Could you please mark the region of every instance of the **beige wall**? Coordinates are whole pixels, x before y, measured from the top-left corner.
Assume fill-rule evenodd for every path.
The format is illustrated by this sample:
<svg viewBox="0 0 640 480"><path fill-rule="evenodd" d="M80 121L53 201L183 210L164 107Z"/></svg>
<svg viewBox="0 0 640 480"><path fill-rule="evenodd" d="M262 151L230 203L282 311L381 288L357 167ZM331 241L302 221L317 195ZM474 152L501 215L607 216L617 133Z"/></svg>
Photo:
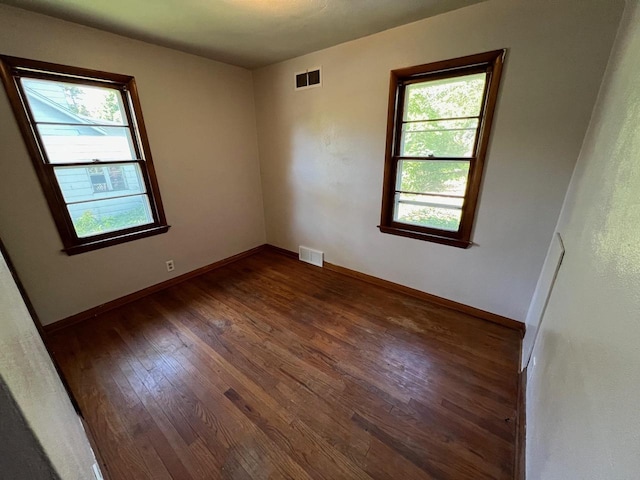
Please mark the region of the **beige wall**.
<svg viewBox="0 0 640 480"><path fill-rule="evenodd" d="M2 310L0 317L0 381L4 381L32 431L42 447L53 467L62 480L88 480L94 478L92 467L95 461L85 433L51 361L10 273L3 257L0 253L0 303ZM0 429L3 442L11 441L11 432ZM27 478L53 478L45 474ZM6 466L11 463L11 459L4 459L1 463ZM0 478L10 478L3 475L4 471L0 471ZM37 459L34 455L34 467Z"/></svg>
<svg viewBox="0 0 640 480"><path fill-rule="evenodd" d="M640 474L640 313L640 163L640 5L637 0L630 0L600 96L570 187L558 228L564 239L566 254L544 317L538 339L529 368L527 419L527 478L532 480L603 479L611 480L636 479Z"/></svg>
<svg viewBox="0 0 640 480"><path fill-rule="evenodd" d="M623 1L494 0L407 25L258 70L254 76L261 166L268 242L296 251L299 244L324 250L328 261L518 320L524 319L586 129L623 6ZM451 58L505 47L509 49L473 238L476 245L467 250L384 234L378 232L382 185L389 73L392 69ZM323 69L323 87L297 92L293 89L293 72L320 65Z"/></svg>
<svg viewBox="0 0 640 480"><path fill-rule="evenodd" d="M153 157L168 221L172 226L169 233L71 257L60 252L62 245L4 92L0 96L0 233L41 320L46 324L259 245L265 242L262 198L258 164L252 78L249 71L17 9L0 5L0 53L136 76ZM176 270L169 275L164 264L169 258L175 260Z"/></svg>

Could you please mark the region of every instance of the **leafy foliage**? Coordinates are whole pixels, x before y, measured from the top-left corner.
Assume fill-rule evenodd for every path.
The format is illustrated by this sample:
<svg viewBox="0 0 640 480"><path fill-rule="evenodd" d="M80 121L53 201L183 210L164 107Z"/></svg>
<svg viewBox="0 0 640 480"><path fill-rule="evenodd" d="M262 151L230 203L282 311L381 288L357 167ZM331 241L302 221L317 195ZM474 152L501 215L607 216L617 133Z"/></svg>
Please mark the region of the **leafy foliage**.
<svg viewBox="0 0 640 480"><path fill-rule="evenodd" d="M97 90L91 88L92 94L87 93L89 89L67 84L61 84L64 91L67 102L67 108L74 113L85 117L89 117L95 120L103 120L115 122L122 122L122 115L116 91L104 89ZM92 102L87 102L87 96L92 97Z"/></svg>
<svg viewBox="0 0 640 480"><path fill-rule="evenodd" d="M65 94L67 100L68 108L74 113L79 115L88 116L89 112L85 105L82 102L82 96L83 92L78 86L63 86Z"/></svg>
<svg viewBox="0 0 640 480"><path fill-rule="evenodd" d="M106 95L105 100L102 106L100 118L105 120L117 122L122 122L122 117L120 107L117 100L116 92L112 90Z"/></svg>
<svg viewBox="0 0 640 480"><path fill-rule="evenodd" d="M441 161L403 160L398 167L401 172L399 190L420 193L446 193L459 195L463 195L465 190L469 163L465 161Z"/></svg>
<svg viewBox="0 0 640 480"><path fill-rule="evenodd" d="M88 236L132 227L148 223L148 219L143 206L140 206L133 209L114 215L105 216L97 215L91 210L85 211L79 218L74 221L74 227L79 237Z"/></svg>
<svg viewBox="0 0 640 480"><path fill-rule="evenodd" d="M450 210L446 210L438 208L422 207L418 207L411 205L405 205L400 212L399 216L402 221L423 226L451 231L455 231L458 229L460 218L459 214Z"/></svg>

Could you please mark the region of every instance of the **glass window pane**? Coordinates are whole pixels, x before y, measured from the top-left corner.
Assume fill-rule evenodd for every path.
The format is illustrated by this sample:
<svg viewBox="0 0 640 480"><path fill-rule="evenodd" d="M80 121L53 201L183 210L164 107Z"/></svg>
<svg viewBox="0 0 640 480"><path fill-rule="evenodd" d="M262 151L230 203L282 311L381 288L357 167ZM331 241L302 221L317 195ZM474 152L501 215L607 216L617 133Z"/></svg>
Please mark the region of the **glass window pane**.
<svg viewBox="0 0 640 480"><path fill-rule="evenodd" d="M427 157L431 156L440 157L472 157L478 125L478 119L467 119L463 120L452 120L421 122L403 123L400 156L408 156Z"/></svg>
<svg viewBox="0 0 640 480"><path fill-rule="evenodd" d="M64 82L26 78L22 78L21 82L30 108L36 122L72 123L89 124L126 125L127 121L121 92L117 89L96 87Z"/></svg>
<svg viewBox="0 0 640 480"><path fill-rule="evenodd" d="M461 219L463 199L455 199L422 195L410 195L397 193L395 198L394 221L449 231L458 231Z"/></svg>
<svg viewBox="0 0 640 480"><path fill-rule="evenodd" d="M66 203L70 203L110 198L147 192L138 164L119 164L117 165L104 165L73 167L54 167L54 172Z"/></svg>
<svg viewBox="0 0 640 480"><path fill-rule="evenodd" d="M144 194L136 196L116 198L67 205L68 210L78 237L86 237L152 223L153 219L146 194Z"/></svg>
<svg viewBox="0 0 640 480"><path fill-rule="evenodd" d="M37 126L39 132L50 163L83 162L97 160L103 161L116 160L127 160L136 159L135 151L131 137L129 127L96 127L81 125L56 125L42 124Z"/></svg>
<svg viewBox="0 0 640 480"><path fill-rule="evenodd" d="M433 80L408 85L405 90L404 120L416 120L439 119L480 116L484 87L486 80L486 73L474 74L445 79Z"/></svg>
<svg viewBox="0 0 640 480"><path fill-rule="evenodd" d="M470 163L467 161L440 161L418 160L400 160L398 163L396 189L405 192L428 193L434 193L464 196L467 184Z"/></svg>

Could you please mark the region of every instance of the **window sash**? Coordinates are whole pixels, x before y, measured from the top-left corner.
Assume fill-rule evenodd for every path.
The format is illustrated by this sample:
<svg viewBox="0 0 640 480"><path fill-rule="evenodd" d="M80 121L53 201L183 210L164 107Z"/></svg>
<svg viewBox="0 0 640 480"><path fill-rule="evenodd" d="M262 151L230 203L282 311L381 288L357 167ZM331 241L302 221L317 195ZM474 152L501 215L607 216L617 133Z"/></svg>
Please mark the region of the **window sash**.
<svg viewBox="0 0 640 480"><path fill-rule="evenodd" d="M418 158L431 158L446 159L461 158L468 159L478 157L479 138L483 127L488 93L492 77L492 69L488 66L479 66L475 65L468 68L453 69L418 75L414 78L402 80L398 80L395 90L395 111L393 131L394 137L392 155L395 157L403 157L402 146L404 138L403 132L405 124L414 121L406 121L404 117L405 99L406 86L414 84L427 82L433 80L455 78L485 72L487 75L484 86L480 111L478 116L470 116L469 119L479 119L474 138L472 153L468 156L443 156L415 157ZM455 120L458 118L439 118L432 121Z"/></svg>
<svg viewBox="0 0 640 480"><path fill-rule="evenodd" d="M83 81L71 82L69 78L65 77L60 78L60 74L39 72L34 76L19 69L14 73L14 84L18 91L27 119L31 126L31 131L38 145L41 158L44 163L55 163L59 165L65 162L51 162L42 137L37 125L46 124L49 122L37 122L20 78L36 78L44 80L48 80L102 87L107 87L103 82L95 82ZM130 93L125 85L119 85L119 88L114 88L115 84L108 84L108 88L117 90L121 96L126 117L123 121L123 125L110 125L110 127L126 128L129 131L131 142L135 152L135 158L140 159L144 158L143 150L140 145L141 138L135 122L134 107ZM80 123L79 126L85 126L98 127L97 125Z"/></svg>
<svg viewBox="0 0 640 480"><path fill-rule="evenodd" d="M462 222L460 217L456 228L440 228L424 225L428 222L425 218L421 225L419 221L400 220L402 206L411 205L418 208L423 207L427 209L463 211L467 191L470 168L467 172L465 183L466 186L463 194L458 194L428 191L409 191L401 189L400 170L396 162L396 186L394 191L393 218L393 222L399 225L408 225L412 227L428 229L424 231L440 230L447 236L455 234L459 232ZM410 200L402 197L404 196L424 197L431 197L431 201ZM432 162L432 158L424 158L418 160L426 162ZM468 159L462 159L459 163L470 163ZM440 159L435 161L447 161L451 159Z"/></svg>
<svg viewBox="0 0 640 480"><path fill-rule="evenodd" d="M89 239L93 241L109 238L116 234L126 235L145 230L149 228L149 225L154 225L160 222L159 212L154 207L154 198L149 194L152 188L148 172L144 160L126 160L124 161L66 163L44 164L48 176L54 179L56 188L64 205L64 212L66 220L71 227L72 234L76 241L85 241ZM55 169L59 168L80 167L84 166L89 167L93 167L97 166L106 167L117 165L127 165L134 164L139 165L144 188L142 192L129 195L123 195L106 198L100 198L79 202L69 202L64 199L61 186L55 174ZM147 224L124 228L90 236L81 236L77 233L69 208L70 205L95 201L119 198L144 195L148 198L148 200L153 221Z"/></svg>

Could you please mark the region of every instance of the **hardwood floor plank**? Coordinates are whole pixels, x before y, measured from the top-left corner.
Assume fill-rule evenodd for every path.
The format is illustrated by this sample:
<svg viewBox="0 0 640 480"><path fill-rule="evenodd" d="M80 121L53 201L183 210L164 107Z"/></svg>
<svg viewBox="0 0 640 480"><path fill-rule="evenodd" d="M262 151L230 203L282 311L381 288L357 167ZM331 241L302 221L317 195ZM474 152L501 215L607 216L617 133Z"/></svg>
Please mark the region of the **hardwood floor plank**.
<svg viewBox="0 0 640 480"><path fill-rule="evenodd" d="M176 473L187 480L191 478L187 473L180 461L172 456L165 459L161 456L162 451L167 452L165 437L160 433L155 422L146 409L119 368L119 363L114 354L115 350L112 342L96 334L92 340L99 344L102 351L110 353L96 363L96 368L104 373L102 380L104 386L111 394L112 401L127 428L127 432L132 438L138 449L149 473L150 478L167 479L175 478ZM104 334L114 334L113 330Z"/></svg>
<svg viewBox="0 0 640 480"><path fill-rule="evenodd" d="M518 360L520 341L518 332L341 274L314 267L266 250L55 333L48 342L80 405L112 479L309 479L507 479L513 477Z"/></svg>
<svg viewBox="0 0 640 480"><path fill-rule="evenodd" d="M255 460L259 458L259 465L267 464L272 466L272 474L279 478L305 479L310 477L291 458L283 454L278 448L274 448L268 438L240 413L234 415L235 411L229 403L221 401L227 388L226 382L210 376L203 376L199 369L188 363L178 361L174 351L164 355L162 341L167 338L161 334L159 342L151 330L145 330L143 337L155 351L158 360L172 372L169 379L176 389L189 399L196 399L191 406L192 413L195 412L200 421L200 431L209 435L213 432L226 449L236 453L238 459L245 469L250 466L252 478L263 478L264 471L256 471L254 467ZM250 449L246 449L243 441L250 437L254 446ZM226 364L218 359L222 368L229 368ZM202 430L204 425L208 426L210 431Z"/></svg>
<svg viewBox="0 0 640 480"><path fill-rule="evenodd" d="M280 384L278 389L286 399L298 406L297 415L305 424L312 428L331 445L349 458L374 479L390 479L405 478L416 479L431 478L404 458L398 456L385 445L370 436L351 422L354 409L349 409L349 413L346 417L342 411L343 405L336 405L304 389L293 390L284 384Z"/></svg>
<svg viewBox="0 0 640 480"><path fill-rule="evenodd" d="M358 330L358 323L363 321L360 317L353 315L349 316L349 306L341 305L336 298L330 297L327 302L319 302L312 297L304 297L304 293L296 292L294 285L288 291L282 286L284 282L278 279L279 288L277 295L272 294L271 282L253 279L249 287L245 291L245 295L252 291L264 292L263 297L281 297L280 303L286 313L292 313L311 322L320 317L323 321L323 328L332 328L331 333L339 338L345 337L356 348L363 343L359 341L361 336L367 337L366 345L373 344L375 332L371 332L373 324L369 322ZM456 350L459 346L454 342L442 346L444 361L440 363L439 368L447 368L453 360L459 359L463 365L471 365L469 370L474 376L478 376L478 370L485 365L477 361L481 360L456 355ZM486 376L480 380L486 385L496 373L500 373L504 369L495 367L490 370L491 376ZM442 341L442 332L440 331L437 336L431 336L430 341L433 347ZM499 388L504 386L504 376L498 377L494 383ZM387 328L381 332L385 339L384 346L389 343L389 332ZM377 312L371 311L366 314L367 319L375 318ZM431 365L437 360L433 354L435 349L431 348ZM304 310L297 306L300 302L300 298L304 298ZM403 346L399 350L404 351L406 342L402 342ZM346 324L350 327L348 331L344 330ZM381 320L388 324L388 318ZM295 307L300 309L292 312ZM282 296L286 291L286 297ZM374 299L368 299L368 303ZM460 365L455 366L460 369Z"/></svg>
<svg viewBox="0 0 640 480"><path fill-rule="evenodd" d="M354 423L391 448L420 468L431 475L434 478L444 479L445 478L451 478L450 474L445 472L440 464L442 460L437 463L430 461L428 454L416 451L406 444L386 432L375 424L367 420L356 412L352 418Z"/></svg>
<svg viewBox="0 0 640 480"><path fill-rule="evenodd" d="M477 397L479 393L493 397L495 396L493 391L480 387L473 387L468 384L468 389L475 389L474 395ZM402 389L406 390L407 382L407 375L411 374L403 368L404 371L401 379L402 383ZM498 418L502 419L513 414L512 410L506 411L500 410L497 415ZM381 367L373 362L369 367L370 371L373 367L379 372L381 371ZM340 370L340 366L334 363L331 367L334 371ZM344 375L349 375L353 372L342 370L340 373ZM450 378L455 372L447 371L446 378ZM359 371L355 373L357 378L351 377L358 382L362 375L358 376ZM498 401L499 405L504 400L504 396L499 396ZM396 401L391 397L387 397L388 401L393 404ZM419 396L423 396L428 393L423 391L416 394ZM365 388L369 389L376 388L371 385L366 385ZM381 380L383 384L388 381L388 377ZM347 362L346 365L350 368L352 362ZM460 391L456 391L454 395L458 395ZM291 350L295 349L295 347L289 347ZM383 391L380 395L386 395ZM408 363L410 369L411 362ZM358 364L356 361L352 363ZM413 376L418 377L418 374Z"/></svg>
<svg viewBox="0 0 640 480"><path fill-rule="evenodd" d="M122 347L113 349L118 359L118 366L121 372L122 380L115 379L120 384L129 384L133 391L139 398L150 416L156 424L157 428L150 440L165 465L174 478L189 479L189 478L200 479L213 478L210 472L218 470L219 466L207 448L203 450L201 441L197 437L188 444L175 426L176 421L173 413L175 409L170 408L168 413L160 405L157 400L160 396L154 391L147 373L139 376L133 365L138 360L127 351L121 338ZM181 424L186 424L186 419L182 418Z"/></svg>
<svg viewBox="0 0 640 480"><path fill-rule="evenodd" d="M126 479L153 479L155 474L167 479L167 474L160 469L161 463L157 457L147 450L144 441L134 439L134 433L135 429L142 430L137 422L131 423L127 415L126 404L122 400L120 392L107 371L102 366L106 351L101 351L92 358L84 357L84 381L91 384L89 392L89 400L86 405L91 407L85 409L85 403L80 400L80 407L85 414L85 418L96 436L111 438L107 455L116 458L120 461L114 464L109 461L109 470L112 477ZM101 342L97 341L98 347ZM97 339L93 337L92 342ZM112 472L114 466L116 470Z"/></svg>
<svg viewBox="0 0 640 480"><path fill-rule="evenodd" d="M251 401L230 387L224 394L234 405L269 437L285 451L309 473L312 478L317 479L349 478L370 480L371 477L351 464L352 463L323 441L311 430L307 428L304 422L295 421L290 424L282 424L277 416L268 419L260 413L261 407L258 401Z"/></svg>
<svg viewBox="0 0 640 480"><path fill-rule="evenodd" d="M492 414L501 419L514 415L512 410L503 408L504 399L511 397L514 393L514 386L503 380L501 381L502 389L507 392L502 396L498 393L494 391L496 388L493 382L488 384L489 389L482 387L478 387L483 395L478 395L479 392L472 392L471 396L463 400L469 402L473 397L473 403L479 408L484 408L483 414ZM450 392L451 400L460 402L458 397L465 394L471 387L475 379L479 376L476 371L472 370L464 375L466 389L462 390L456 388ZM455 368L445 365L446 371L446 375L436 376L434 378L441 378L449 379L454 375L459 375L467 370L461 370L459 365ZM428 364L430 369L433 368L433 364L439 361L437 357L433 355L434 349L429 348ZM389 351L406 351L406 346L402 345L397 347L392 346L384 351L386 360ZM456 353L454 348L449 346L449 350L444 352L450 354L450 357L455 357ZM384 367L377 363L375 368L378 373L384 371ZM498 395L497 402L490 402L486 397L494 397ZM349 368L356 368L353 364L349 364ZM518 361L515 356L512 361ZM371 341L365 344L370 345ZM331 303L331 308L333 308L333 303ZM441 366L445 362L440 362ZM510 376L513 376L513 372L511 372ZM411 362L407 363L410 367ZM365 351L367 349L358 349ZM393 399L389 400L393 403ZM486 376L485 378L481 380L486 380ZM515 337L517 339L517 333Z"/></svg>

